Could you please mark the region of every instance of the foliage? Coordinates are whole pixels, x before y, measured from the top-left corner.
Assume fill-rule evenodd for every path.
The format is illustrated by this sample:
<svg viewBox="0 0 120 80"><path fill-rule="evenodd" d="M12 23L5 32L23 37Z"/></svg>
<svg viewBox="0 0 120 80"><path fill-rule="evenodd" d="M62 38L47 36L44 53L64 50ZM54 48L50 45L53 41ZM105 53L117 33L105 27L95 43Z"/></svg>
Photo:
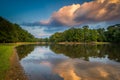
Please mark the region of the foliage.
<svg viewBox="0 0 120 80"><path fill-rule="evenodd" d="M15 24L12 23L8 21L1 17L0 18L0 43L5 43L18 42L24 42L29 41L27 42L31 41L35 41L35 40L34 36L29 33L25 30L22 29L19 25Z"/></svg>
<svg viewBox="0 0 120 80"><path fill-rule="evenodd" d="M98 30L97 28L98 35L98 39L96 40L103 42L107 41L106 38L105 33L105 29L103 28L99 28Z"/></svg>
<svg viewBox="0 0 120 80"><path fill-rule="evenodd" d="M64 33L60 33L58 32L56 33L50 37L50 41L53 42L59 42L64 41L63 34Z"/></svg>
<svg viewBox="0 0 120 80"><path fill-rule="evenodd" d="M84 42L97 41L97 33L98 35L97 30L93 29L89 29L89 27L87 26L82 27L84 28L72 28L60 33L58 33L58 32L54 34L50 37L50 41L55 42Z"/></svg>
<svg viewBox="0 0 120 80"><path fill-rule="evenodd" d="M71 28L67 30L66 30L63 32L58 32L54 34L51 36L50 37L50 41L53 42L97 42L95 41L100 42L116 42L114 43L119 42L120 44L120 26L118 23L117 25L109 26L108 27L106 31L104 28L94 29L89 29L89 26L84 26L81 28Z"/></svg>
<svg viewBox="0 0 120 80"><path fill-rule="evenodd" d="M107 28L106 35L107 41L112 42L116 42L114 43L120 42L120 24L115 24L117 25L110 26Z"/></svg>

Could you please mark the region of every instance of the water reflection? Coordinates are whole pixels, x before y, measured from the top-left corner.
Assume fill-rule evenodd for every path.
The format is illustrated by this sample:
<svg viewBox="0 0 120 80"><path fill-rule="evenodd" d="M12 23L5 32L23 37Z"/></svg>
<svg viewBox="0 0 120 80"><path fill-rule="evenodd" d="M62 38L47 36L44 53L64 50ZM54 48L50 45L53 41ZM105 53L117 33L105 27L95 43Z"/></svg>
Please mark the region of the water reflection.
<svg viewBox="0 0 120 80"><path fill-rule="evenodd" d="M91 62L92 63L78 59L68 59L61 63L57 63L59 64L53 68L54 72L58 73L60 76L64 78L64 80L119 80L120 78L120 74L119 70L120 72L119 68L120 70L120 65L113 65L115 66L111 65L108 65L99 63Z"/></svg>
<svg viewBox="0 0 120 80"><path fill-rule="evenodd" d="M17 51L18 54L19 52L18 56L19 54L19 58L20 60L25 57L32 51L34 50L34 45L22 45L18 47L16 47Z"/></svg>
<svg viewBox="0 0 120 80"><path fill-rule="evenodd" d="M50 49L54 52L58 54L62 54L61 53L65 55L70 57L71 58L82 58L87 61L89 61L91 57L94 58L102 58L100 59L105 58L106 58L106 56L111 60L116 60L114 61L120 62L120 51L119 53L120 50L119 45L51 45Z"/></svg>
<svg viewBox="0 0 120 80"><path fill-rule="evenodd" d="M27 45L23 45L16 47L17 51L18 54L19 52L18 57L19 55L19 60L20 60L25 57L29 54L34 50L35 46L43 46L48 47L48 45L44 45L34 44L29 44Z"/></svg>
<svg viewBox="0 0 120 80"><path fill-rule="evenodd" d="M20 62L29 78L29 80L119 80L120 78L120 63L115 61L119 61L120 60L119 47L117 47L114 45L70 45L53 45L49 46L39 45L25 45L17 48L18 50L19 56L20 58ZM103 61L102 63L98 61L99 59L103 59ZM108 60L105 65L103 62L105 61ZM23 51L24 53L20 52ZM111 63L108 62L113 62Z"/></svg>

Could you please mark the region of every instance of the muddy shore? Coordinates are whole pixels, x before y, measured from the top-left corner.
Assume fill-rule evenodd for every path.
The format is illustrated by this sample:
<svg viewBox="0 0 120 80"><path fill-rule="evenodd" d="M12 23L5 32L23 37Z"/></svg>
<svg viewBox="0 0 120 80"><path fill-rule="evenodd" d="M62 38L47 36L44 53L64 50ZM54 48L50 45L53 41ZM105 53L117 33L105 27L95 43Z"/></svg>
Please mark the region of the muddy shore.
<svg viewBox="0 0 120 80"><path fill-rule="evenodd" d="M16 50L14 47L14 52L11 57L10 60L10 68L7 72L5 79L6 80L28 80L27 76L26 76L24 71L22 67L19 62L19 58Z"/></svg>

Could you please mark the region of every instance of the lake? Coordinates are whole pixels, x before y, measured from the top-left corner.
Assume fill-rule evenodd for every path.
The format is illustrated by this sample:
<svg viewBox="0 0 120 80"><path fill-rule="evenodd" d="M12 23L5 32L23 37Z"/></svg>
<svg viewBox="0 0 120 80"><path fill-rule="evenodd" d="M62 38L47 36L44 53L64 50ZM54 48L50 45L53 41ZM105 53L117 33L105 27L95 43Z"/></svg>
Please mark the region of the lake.
<svg viewBox="0 0 120 80"><path fill-rule="evenodd" d="M24 70L26 75L28 76L29 80L120 80L120 49L119 45L113 45L109 44L103 45L88 45L82 44L80 45L22 45L18 47L17 46L17 50L20 62Z"/></svg>

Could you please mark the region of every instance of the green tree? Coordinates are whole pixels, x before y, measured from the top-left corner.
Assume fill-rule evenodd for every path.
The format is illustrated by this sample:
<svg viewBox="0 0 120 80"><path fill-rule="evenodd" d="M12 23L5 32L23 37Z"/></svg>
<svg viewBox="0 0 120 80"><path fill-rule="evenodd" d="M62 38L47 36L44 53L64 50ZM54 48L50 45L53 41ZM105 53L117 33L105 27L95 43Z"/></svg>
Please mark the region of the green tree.
<svg viewBox="0 0 120 80"><path fill-rule="evenodd" d="M24 42L31 41L35 41L35 39L33 35L32 35L28 32L20 27L19 25L15 24L12 23L1 17L0 18L0 43L4 43L9 42L7 43L14 42Z"/></svg>
<svg viewBox="0 0 120 80"><path fill-rule="evenodd" d="M98 34L97 30L93 29L92 31L90 28L89 32L90 30L90 41L97 41L98 35Z"/></svg>
<svg viewBox="0 0 120 80"><path fill-rule="evenodd" d="M104 28L100 28L98 30L97 28L98 35L98 37L97 41L101 42L106 41L105 30Z"/></svg>
<svg viewBox="0 0 120 80"><path fill-rule="evenodd" d="M89 26L84 26L81 28L71 28L67 30L63 31L65 32L58 33L58 32L54 34L50 37L50 41L53 42L88 42L97 41L101 42L105 41L110 42L119 42L120 44L120 26L118 23L117 25L109 26L106 31L104 28L94 29L89 29Z"/></svg>
<svg viewBox="0 0 120 80"><path fill-rule="evenodd" d="M51 42L60 42L64 41L63 34L64 33L57 32L51 36L50 39Z"/></svg>
<svg viewBox="0 0 120 80"><path fill-rule="evenodd" d="M83 26L84 36L84 42L89 42L90 41L90 37L89 26Z"/></svg>
<svg viewBox="0 0 120 80"><path fill-rule="evenodd" d="M119 42L120 44L120 25L116 24L118 25L109 26L107 29L106 33L107 41L114 42Z"/></svg>

